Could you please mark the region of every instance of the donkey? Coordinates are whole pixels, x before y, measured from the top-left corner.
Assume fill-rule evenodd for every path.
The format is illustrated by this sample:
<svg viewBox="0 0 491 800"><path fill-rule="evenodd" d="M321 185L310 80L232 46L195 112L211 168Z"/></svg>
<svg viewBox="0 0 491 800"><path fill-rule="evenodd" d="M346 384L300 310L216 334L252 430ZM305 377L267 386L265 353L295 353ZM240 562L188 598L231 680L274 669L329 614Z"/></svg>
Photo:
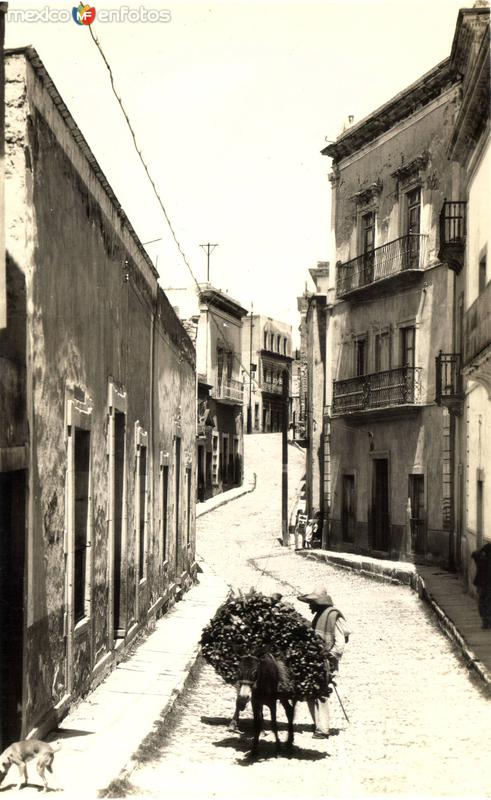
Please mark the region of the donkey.
<svg viewBox="0 0 491 800"><path fill-rule="evenodd" d="M292 748L294 737L293 722L296 700L287 698L285 685L288 681L286 668L284 664L276 659L270 653L260 658L249 655L242 657L239 665L237 685L238 689L235 714L231 724L237 722L240 711L244 710L247 704L251 699L254 721L254 737L250 755L256 755L260 733L263 727L263 705L269 706L271 721L276 743L276 754L280 746L276 717L276 706L279 699L285 710L288 722L288 732L287 747Z"/></svg>

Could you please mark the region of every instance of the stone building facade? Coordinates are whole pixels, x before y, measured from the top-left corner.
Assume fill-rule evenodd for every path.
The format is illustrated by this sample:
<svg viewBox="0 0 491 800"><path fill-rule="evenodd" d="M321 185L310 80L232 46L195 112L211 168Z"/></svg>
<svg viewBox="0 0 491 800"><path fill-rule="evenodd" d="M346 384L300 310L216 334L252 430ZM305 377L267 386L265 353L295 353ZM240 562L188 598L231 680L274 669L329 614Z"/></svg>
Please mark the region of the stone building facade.
<svg viewBox="0 0 491 800"><path fill-rule="evenodd" d="M197 454L198 484L198 498L203 500L241 484L243 479L243 380L241 358L243 335L243 318L248 312L226 293L208 284L200 284L197 341L198 400L199 404Z"/></svg>
<svg viewBox="0 0 491 800"><path fill-rule="evenodd" d="M195 573L195 503L196 387L194 346L157 281L158 275L86 142L34 49L28 48L6 52L6 175L7 325L0 332L1 393L0 414L1 558L3 567L0 606L10 608L2 629L1 750L10 741L53 727L74 701L98 683L123 656L136 635L167 610L190 584Z"/></svg>
<svg viewBox="0 0 491 800"><path fill-rule="evenodd" d="M329 276L325 315L326 344L325 349L326 380L320 462L325 464L323 506L326 521L324 539L331 548L390 558L404 558L444 564L450 561L454 541L452 416L435 402L434 352L448 348L452 340L453 276L439 256L439 220L441 207L450 190L453 175L447 152L460 103L458 79L448 58L371 115L349 128L322 152L332 158L332 231L337 265ZM315 414L320 418L320 397Z"/></svg>
<svg viewBox="0 0 491 800"><path fill-rule="evenodd" d="M290 325L263 315L255 314L244 319L242 353L242 361L248 373L244 375L244 420L251 416L251 432L259 432L268 433L281 431L283 423L283 373L287 371L288 398L291 394L292 362L292 329Z"/></svg>
<svg viewBox="0 0 491 800"><path fill-rule="evenodd" d="M490 522L491 514L491 339L490 194L491 158L490 135L490 54L489 7L477 4L474 8L460 10L451 53L451 63L460 77L461 103L448 148L448 157L459 167L454 170L450 190L441 207L440 226L440 255L453 273L453 333L450 350L436 353L437 401L449 410L453 420L453 469L455 536L452 556L455 566L462 572L466 589L473 592L474 565L470 554L491 540Z"/></svg>

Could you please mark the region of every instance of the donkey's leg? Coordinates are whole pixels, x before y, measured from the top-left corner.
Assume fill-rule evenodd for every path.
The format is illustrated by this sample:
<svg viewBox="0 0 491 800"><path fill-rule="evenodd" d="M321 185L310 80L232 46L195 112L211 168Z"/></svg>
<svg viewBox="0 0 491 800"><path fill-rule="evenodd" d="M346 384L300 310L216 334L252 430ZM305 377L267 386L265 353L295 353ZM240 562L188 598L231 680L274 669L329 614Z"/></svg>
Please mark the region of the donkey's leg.
<svg viewBox="0 0 491 800"><path fill-rule="evenodd" d="M238 730L239 714L240 714L239 701L238 697L236 698L235 709L234 714L228 726L228 731L234 731Z"/></svg>
<svg viewBox="0 0 491 800"><path fill-rule="evenodd" d="M277 722L276 705L276 700L270 703L269 705L272 727L276 744L276 754L278 753L280 746L280 740L278 734Z"/></svg>
<svg viewBox="0 0 491 800"><path fill-rule="evenodd" d="M293 722L295 709L295 701L290 701L285 699L281 701L287 716L288 724L288 730L287 747L291 748L293 746L294 734Z"/></svg>
<svg viewBox="0 0 491 800"><path fill-rule="evenodd" d="M253 726L254 732L253 744L250 753L252 755L256 754L257 750L259 737L263 726L263 720L262 703L257 700L253 699L252 703L254 722Z"/></svg>

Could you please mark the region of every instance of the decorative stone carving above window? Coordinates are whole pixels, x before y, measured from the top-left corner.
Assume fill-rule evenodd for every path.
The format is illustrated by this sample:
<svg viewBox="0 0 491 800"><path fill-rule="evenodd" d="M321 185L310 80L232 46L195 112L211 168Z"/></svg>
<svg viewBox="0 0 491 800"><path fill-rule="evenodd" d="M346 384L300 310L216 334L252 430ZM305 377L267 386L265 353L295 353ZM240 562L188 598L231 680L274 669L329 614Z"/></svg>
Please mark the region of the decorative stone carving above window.
<svg viewBox="0 0 491 800"><path fill-rule="evenodd" d="M378 197L382 190L383 186L382 181L378 180L365 188L352 195L350 199L355 202L359 206L365 206L373 202Z"/></svg>
<svg viewBox="0 0 491 800"><path fill-rule="evenodd" d="M402 163L396 170L391 173L399 184L405 184L418 179L422 179L422 174L429 160L429 153L425 151L417 157L406 163Z"/></svg>

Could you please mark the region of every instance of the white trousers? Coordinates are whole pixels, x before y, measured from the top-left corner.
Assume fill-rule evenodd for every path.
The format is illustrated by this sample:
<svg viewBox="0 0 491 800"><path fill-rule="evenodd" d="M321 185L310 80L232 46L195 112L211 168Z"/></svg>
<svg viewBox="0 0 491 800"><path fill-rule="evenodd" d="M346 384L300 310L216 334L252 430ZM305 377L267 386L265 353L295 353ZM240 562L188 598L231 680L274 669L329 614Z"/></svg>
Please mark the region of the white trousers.
<svg viewBox="0 0 491 800"><path fill-rule="evenodd" d="M328 698L321 700L307 700L310 713L314 723L314 730L317 732L328 734L330 726L329 713L329 702Z"/></svg>

